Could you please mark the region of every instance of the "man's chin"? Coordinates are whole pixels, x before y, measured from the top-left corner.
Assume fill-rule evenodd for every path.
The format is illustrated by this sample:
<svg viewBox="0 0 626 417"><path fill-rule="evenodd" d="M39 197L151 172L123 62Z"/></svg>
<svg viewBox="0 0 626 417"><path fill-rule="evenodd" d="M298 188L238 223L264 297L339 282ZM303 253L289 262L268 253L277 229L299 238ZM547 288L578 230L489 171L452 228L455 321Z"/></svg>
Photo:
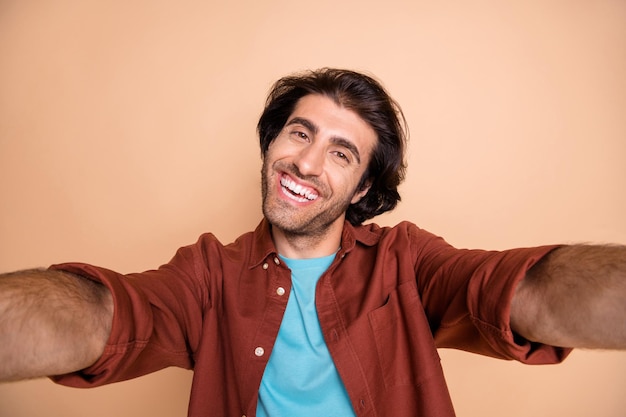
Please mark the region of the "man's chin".
<svg viewBox="0 0 626 417"><path fill-rule="evenodd" d="M281 211L279 215L277 211L267 210L263 210L264 215L272 227L272 228L280 230L284 234L295 236L300 236L310 234L311 232L310 227L312 222L302 219L295 219L290 216L286 215Z"/></svg>
<svg viewBox="0 0 626 417"><path fill-rule="evenodd" d="M306 224L295 223L286 221L284 218L279 218L271 215L265 214L266 218L272 227L272 228L277 229L286 234L293 235L304 235L308 233L306 229Z"/></svg>

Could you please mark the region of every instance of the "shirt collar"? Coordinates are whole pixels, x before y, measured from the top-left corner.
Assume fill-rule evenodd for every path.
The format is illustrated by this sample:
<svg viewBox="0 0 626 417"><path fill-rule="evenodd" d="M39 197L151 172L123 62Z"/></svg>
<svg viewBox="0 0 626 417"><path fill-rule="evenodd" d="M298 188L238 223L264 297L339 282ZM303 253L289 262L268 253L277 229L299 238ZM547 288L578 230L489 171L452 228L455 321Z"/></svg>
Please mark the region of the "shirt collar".
<svg viewBox="0 0 626 417"><path fill-rule="evenodd" d="M263 218L253 233L252 247L250 253L248 264L250 268L254 268L264 262L270 256L277 256L277 252L271 234L271 225L267 219ZM350 252L355 246L357 242L366 246L373 246L378 242L380 235L372 231L372 227L366 225L354 226L346 221L344 224L341 241L340 255Z"/></svg>

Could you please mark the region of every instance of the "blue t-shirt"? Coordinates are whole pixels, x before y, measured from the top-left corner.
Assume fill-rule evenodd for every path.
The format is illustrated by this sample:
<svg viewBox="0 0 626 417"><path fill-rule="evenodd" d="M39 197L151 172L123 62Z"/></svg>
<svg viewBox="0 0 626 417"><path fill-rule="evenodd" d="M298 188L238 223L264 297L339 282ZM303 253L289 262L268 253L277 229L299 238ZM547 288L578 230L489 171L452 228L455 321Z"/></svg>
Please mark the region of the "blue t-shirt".
<svg viewBox="0 0 626 417"><path fill-rule="evenodd" d="M291 259L280 257L292 271L292 288L277 338L260 384L257 417L280 417L285 416L312 417L355 416L350 400L333 362L323 337L315 306L315 288L320 277L333 261L335 255L311 259Z"/></svg>

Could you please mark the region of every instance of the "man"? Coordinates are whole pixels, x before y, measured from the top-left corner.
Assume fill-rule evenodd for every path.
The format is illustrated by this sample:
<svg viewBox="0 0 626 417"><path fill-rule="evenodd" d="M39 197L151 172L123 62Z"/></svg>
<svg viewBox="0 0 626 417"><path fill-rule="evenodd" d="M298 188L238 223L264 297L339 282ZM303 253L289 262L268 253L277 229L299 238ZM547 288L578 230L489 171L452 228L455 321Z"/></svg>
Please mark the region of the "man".
<svg viewBox="0 0 626 417"><path fill-rule="evenodd" d="M407 222L386 229L362 222L394 208L399 198L397 188L404 176L405 133L401 110L378 82L365 75L345 70L325 69L282 78L273 87L258 125L262 155L263 219L257 229L224 246L208 233L192 245L180 249L169 263L156 270L124 276L106 269L84 264L61 264L44 271L25 271L0 278L0 378L10 380L47 375L63 384L87 387L129 379L170 366L195 369L188 415L454 416L436 348L450 347L526 363L557 363L574 347L625 349L626 345L626 248L618 246L550 246L495 252L455 249L439 238Z"/></svg>

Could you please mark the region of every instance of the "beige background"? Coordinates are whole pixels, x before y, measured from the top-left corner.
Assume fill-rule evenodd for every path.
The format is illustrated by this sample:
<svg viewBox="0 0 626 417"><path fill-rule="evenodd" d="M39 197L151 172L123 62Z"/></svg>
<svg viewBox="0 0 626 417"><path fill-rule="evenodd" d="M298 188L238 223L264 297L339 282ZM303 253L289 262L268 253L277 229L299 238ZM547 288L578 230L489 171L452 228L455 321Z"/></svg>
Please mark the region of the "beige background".
<svg viewBox="0 0 626 417"><path fill-rule="evenodd" d="M412 131L409 175L402 189L404 200L395 212L375 220L384 225L406 218L460 246L494 249L558 242L626 242L626 3L622 1L376 1L192 1L115 0L0 1L0 272L73 260L95 263L125 272L149 269L169 260L177 247L193 242L203 231L211 231L227 242L256 225L260 218L259 160L254 127L268 89L275 78L300 69L337 66L366 71L379 77L403 106ZM441 352L458 416L594 416L623 417L626 409L626 355L622 352L576 352L561 366L530 367L453 352ZM191 373L170 369L133 381L92 390L78 390L55 386L46 380L0 385L0 417L185 416Z"/></svg>

